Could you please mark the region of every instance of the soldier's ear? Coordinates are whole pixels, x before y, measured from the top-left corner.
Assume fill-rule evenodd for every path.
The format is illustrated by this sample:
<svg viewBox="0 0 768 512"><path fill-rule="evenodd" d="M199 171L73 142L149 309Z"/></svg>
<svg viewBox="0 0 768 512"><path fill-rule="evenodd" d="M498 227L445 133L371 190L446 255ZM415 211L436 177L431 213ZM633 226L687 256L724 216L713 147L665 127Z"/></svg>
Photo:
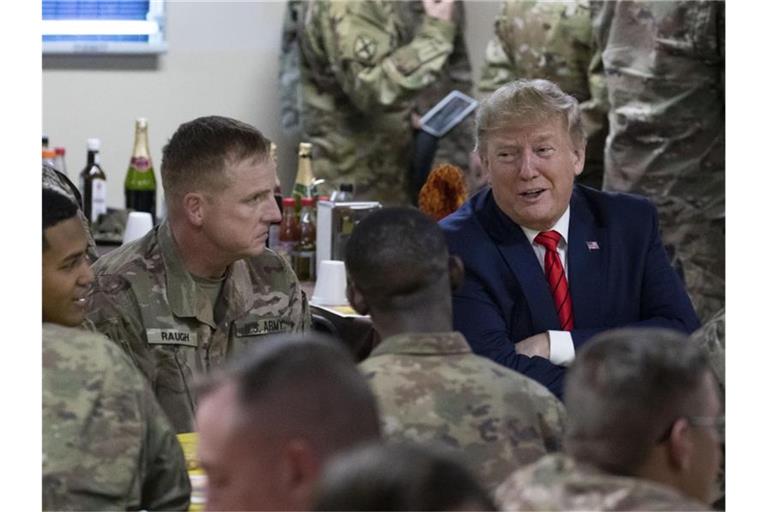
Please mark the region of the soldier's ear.
<svg viewBox="0 0 768 512"><path fill-rule="evenodd" d="M203 222L205 209L205 199L201 193L195 192L190 192L185 194L182 200L182 206L184 215L188 222L197 227L201 226Z"/></svg>
<svg viewBox="0 0 768 512"><path fill-rule="evenodd" d="M322 466L319 456L311 444L306 439L295 438L289 440L282 448L281 466L284 470L281 476L283 488L289 506L298 511L305 504L311 502L315 483L318 479Z"/></svg>
<svg viewBox="0 0 768 512"><path fill-rule="evenodd" d="M683 418L678 418L672 426L667 444L668 448L668 459L672 467L680 471L689 471L692 463L692 457L694 448L691 437L691 429L687 419Z"/></svg>
<svg viewBox="0 0 768 512"><path fill-rule="evenodd" d="M347 282L346 295L349 303L358 314L363 315L369 314L369 307L363 295L356 286L349 276L347 276Z"/></svg>

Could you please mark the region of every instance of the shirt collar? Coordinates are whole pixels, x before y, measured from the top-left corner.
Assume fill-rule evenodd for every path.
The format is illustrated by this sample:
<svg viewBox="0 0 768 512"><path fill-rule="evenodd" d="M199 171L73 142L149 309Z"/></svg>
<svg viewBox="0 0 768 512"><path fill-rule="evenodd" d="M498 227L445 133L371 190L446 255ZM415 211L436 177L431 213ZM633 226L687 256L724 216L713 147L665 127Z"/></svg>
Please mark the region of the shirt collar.
<svg viewBox="0 0 768 512"><path fill-rule="evenodd" d="M565 211L550 230L558 232L566 246L568 242L568 236L570 216L570 204ZM542 231L534 230L520 225L520 227L529 241L529 243L533 245L535 237Z"/></svg>
<svg viewBox="0 0 768 512"><path fill-rule="evenodd" d="M387 354L439 355L471 353L471 348L462 334L455 331L453 332L429 333L405 333L385 338L373 351L369 357Z"/></svg>
<svg viewBox="0 0 768 512"><path fill-rule="evenodd" d="M197 287L190 273L185 269L168 222L164 220L158 228L157 233L158 245L165 265L166 275L166 292L169 305L176 316L183 317L195 317L197 312Z"/></svg>

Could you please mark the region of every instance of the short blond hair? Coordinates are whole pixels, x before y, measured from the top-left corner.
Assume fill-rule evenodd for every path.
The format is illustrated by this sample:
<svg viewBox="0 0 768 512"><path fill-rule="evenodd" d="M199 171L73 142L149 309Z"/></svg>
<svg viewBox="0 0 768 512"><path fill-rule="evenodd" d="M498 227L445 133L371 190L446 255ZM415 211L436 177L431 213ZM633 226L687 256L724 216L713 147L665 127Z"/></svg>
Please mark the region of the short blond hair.
<svg viewBox="0 0 768 512"><path fill-rule="evenodd" d="M521 79L503 85L481 103L476 116L476 151L484 152L489 134L513 126L526 123L547 121L559 117L565 122L573 144L578 148L583 148L586 143L586 131L582 120L578 101L572 96L565 93L553 82L543 79Z"/></svg>
<svg viewBox="0 0 768 512"><path fill-rule="evenodd" d="M164 148L161 169L161 178L166 195L170 200L181 199L185 193L197 190L215 191L225 189L230 183L230 178L225 171L228 163L242 161L249 158L258 159L267 159L269 152L269 140L258 130L249 124L233 119L221 116L206 116L181 124Z"/></svg>

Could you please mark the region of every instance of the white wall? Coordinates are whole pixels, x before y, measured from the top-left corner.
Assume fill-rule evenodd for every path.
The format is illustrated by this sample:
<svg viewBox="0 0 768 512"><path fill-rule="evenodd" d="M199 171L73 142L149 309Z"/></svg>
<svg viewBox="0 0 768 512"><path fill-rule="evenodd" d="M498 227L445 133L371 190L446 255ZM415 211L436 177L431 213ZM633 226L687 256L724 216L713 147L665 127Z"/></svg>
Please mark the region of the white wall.
<svg viewBox="0 0 768 512"><path fill-rule="evenodd" d="M278 60L284 0L227 2L169 1L167 7L168 52L158 57L116 56L106 57L51 56L43 58L43 130L49 137L52 145L66 147L68 171L73 181L85 163L87 137L102 138L102 163L108 177L108 206L124 208L123 183L132 147L135 117L148 117L150 147L158 179L161 148L180 123L202 115L221 114L250 122L278 144L281 180L290 186L295 173L297 139L285 137L280 129L277 84ZM493 19L501 3L494 1L467 1L467 39L475 75L479 73L484 48L493 31Z"/></svg>

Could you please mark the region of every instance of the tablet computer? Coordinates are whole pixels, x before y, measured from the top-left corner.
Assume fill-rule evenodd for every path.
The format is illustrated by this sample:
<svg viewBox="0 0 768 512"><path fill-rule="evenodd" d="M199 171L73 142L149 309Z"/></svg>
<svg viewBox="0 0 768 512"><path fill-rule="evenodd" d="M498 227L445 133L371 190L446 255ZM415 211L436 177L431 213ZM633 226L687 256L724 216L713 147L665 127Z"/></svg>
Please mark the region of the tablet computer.
<svg viewBox="0 0 768 512"><path fill-rule="evenodd" d="M454 90L446 96L421 118L421 129L426 132L436 137L441 137L463 120L477 107L478 101L457 90Z"/></svg>

